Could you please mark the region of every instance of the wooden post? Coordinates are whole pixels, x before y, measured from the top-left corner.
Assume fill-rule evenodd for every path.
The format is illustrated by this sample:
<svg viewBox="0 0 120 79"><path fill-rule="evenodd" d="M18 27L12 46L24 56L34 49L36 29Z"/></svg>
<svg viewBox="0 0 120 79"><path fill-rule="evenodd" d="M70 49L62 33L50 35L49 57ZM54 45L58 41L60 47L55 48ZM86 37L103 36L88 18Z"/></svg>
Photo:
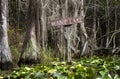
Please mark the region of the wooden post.
<svg viewBox="0 0 120 79"><path fill-rule="evenodd" d="M67 60L68 64L71 64L72 62L72 58L71 49L70 45L71 47L71 37L72 33L71 28L70 26L72 25L65 25L66 28L64 29L66 30L65 33L65 37L67 41L67 46L66 44L67 48Z"/></svg>

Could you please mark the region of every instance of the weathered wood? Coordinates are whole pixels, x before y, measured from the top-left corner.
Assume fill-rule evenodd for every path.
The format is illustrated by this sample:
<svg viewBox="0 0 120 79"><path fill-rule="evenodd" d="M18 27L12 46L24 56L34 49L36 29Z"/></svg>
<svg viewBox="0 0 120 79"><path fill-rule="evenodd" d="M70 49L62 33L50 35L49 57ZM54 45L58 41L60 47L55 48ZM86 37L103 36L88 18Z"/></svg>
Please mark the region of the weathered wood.
<svg viewBox="0 0 120 79"><path fill-rule="evenodd" d="M56 26L67 25L79 23L83 22L83 17L81 16L79 17L74 17L68 18L57 20L52 20L51 23L52 26Z"/></svg>

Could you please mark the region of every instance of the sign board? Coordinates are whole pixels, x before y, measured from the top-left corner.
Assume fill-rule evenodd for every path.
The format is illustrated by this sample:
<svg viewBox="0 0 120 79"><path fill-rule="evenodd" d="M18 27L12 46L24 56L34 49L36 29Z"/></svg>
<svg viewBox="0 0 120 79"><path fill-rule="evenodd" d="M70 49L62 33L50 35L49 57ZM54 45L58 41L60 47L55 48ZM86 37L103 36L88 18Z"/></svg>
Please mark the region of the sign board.
<svg viewBox="0 0 120 79"><path fill-rule="evenodd" d="M80 17L78 17L74 18L76 17L72 18L74 17L68 18L67 18L59 20L53 20L51 21L51 25L54 26L67 25L79 23L83 22L83 18L84 19L81 15Z"/></svg>

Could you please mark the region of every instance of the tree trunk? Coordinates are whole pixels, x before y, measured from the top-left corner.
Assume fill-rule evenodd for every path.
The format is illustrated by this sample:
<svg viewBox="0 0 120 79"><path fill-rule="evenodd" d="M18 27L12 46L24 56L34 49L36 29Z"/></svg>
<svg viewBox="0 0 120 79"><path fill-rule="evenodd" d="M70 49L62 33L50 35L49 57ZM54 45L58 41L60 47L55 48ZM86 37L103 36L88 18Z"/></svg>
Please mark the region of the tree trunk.
<svg viewBox="0 0 120 79"><path fill-rule="evenodd" d="M91 42L94 42L93 47L93 49L97 47L96 36L97 32L96 31L96 24L97 20L95 19L97 19L96 15L97 17L96 11L97 13L96 0L94 0L93 4L94 2L94 8L93 12L94 10L93 15L93 41Z"/></svg>
<svg viewBox="0 0 120 79"><path fill-rule="evenodd" d="M7 27L8 27L7 20L8 12L7 14L8 10L8 5L7 7L8 0L0 0L0 69L2 69L7 70L12 68L13 66L11 52L9 47L8 40Z"/></svg>
<svg viewBox="0 0 120 79"><path fill-rule="evenodd" d="M115 32L117 30L117 26L118 22L117 17L117 13L116 4L115 6L115 28L114 26ZM116 34L113 39L113 48L117 47L116 46Z"/></svg>
<svg viewBox="0 0 120 79"><path fill-rule="evenodd" d="M72 24L72 42L71 49L75 56L75 57L79 58L77 57L80 57L80 52L79 48L80 38L78 35L78 24L74 24L73 26ZM74 14L71 15L74 17L79 17L79 11L80 3L79 2L80 0L75 1L73 0L71 2L71 3L74 8L73 12L74 10Z"/></svg>
<svg viewBox="0 0 120 79"><path fill-rule="evenodd" d="M36 30L37 32L36 28L39 27L37 23L37 19L38 20L36 13L37 15L37 7L38 9L37 5L37 1L35 0L29 0L29 4L28 17L28 27L26 35L24 42L23 47L21 54L21 55L18 65L23 64L35 64L39 62L40 62L39 59L39 54L37 42L37 37L36 34L37 36Z"/></svg>
<svg viewBox="0 0 120 79"><path fill-rule="evenodd" d="M44 52L47 46L47 27L46 23L47 23L46 11L46 7L47 3L46 0L43 1L43 0L40 1L41 5L41 30L42 28L41 32L42 30L41 35L42 33L41 37L42 35L42 41L41 39L42 43L41 41L43 50Z"/></svg>
<svg viewBox="0 0 120 79"><path fill-rule="evenodd" d="M106 36L107 34L106 39L106 48L110 47L109 46L110 34L109 35L110 31L110 16L109 18L110 14L109 10L110 10L109 4L109 0L106 0L107 5L106 8Z"/></svg>
<svg viewBox="0 0 120 79"><path fill-rule="evenodd" d="M81 8L80 12L82 17L83 17L83 21L84 22L80 23L80 29L82 32L81 38L82 40L81 39L82 46L81 44L82 49L81 56L86 54L86 52L87 54L89 50L88 49L88 37L85 26L84 21L85 17L84 10L84 0L81 0Z"/></svg>

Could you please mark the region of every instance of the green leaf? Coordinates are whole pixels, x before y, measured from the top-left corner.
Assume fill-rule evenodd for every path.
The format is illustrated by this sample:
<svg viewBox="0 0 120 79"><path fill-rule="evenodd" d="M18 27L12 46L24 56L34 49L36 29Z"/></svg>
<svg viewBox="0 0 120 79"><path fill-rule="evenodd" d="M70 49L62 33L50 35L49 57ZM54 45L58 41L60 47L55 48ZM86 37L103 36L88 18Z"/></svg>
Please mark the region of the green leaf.
<svg viewBox="0 0 120 79"><path fill-rule="evenodd" d="M94 79L95 75L95 72L93 68L87 68L86 71L87 69L86 73L87 71L86 75L86 79Z"/></svg>

